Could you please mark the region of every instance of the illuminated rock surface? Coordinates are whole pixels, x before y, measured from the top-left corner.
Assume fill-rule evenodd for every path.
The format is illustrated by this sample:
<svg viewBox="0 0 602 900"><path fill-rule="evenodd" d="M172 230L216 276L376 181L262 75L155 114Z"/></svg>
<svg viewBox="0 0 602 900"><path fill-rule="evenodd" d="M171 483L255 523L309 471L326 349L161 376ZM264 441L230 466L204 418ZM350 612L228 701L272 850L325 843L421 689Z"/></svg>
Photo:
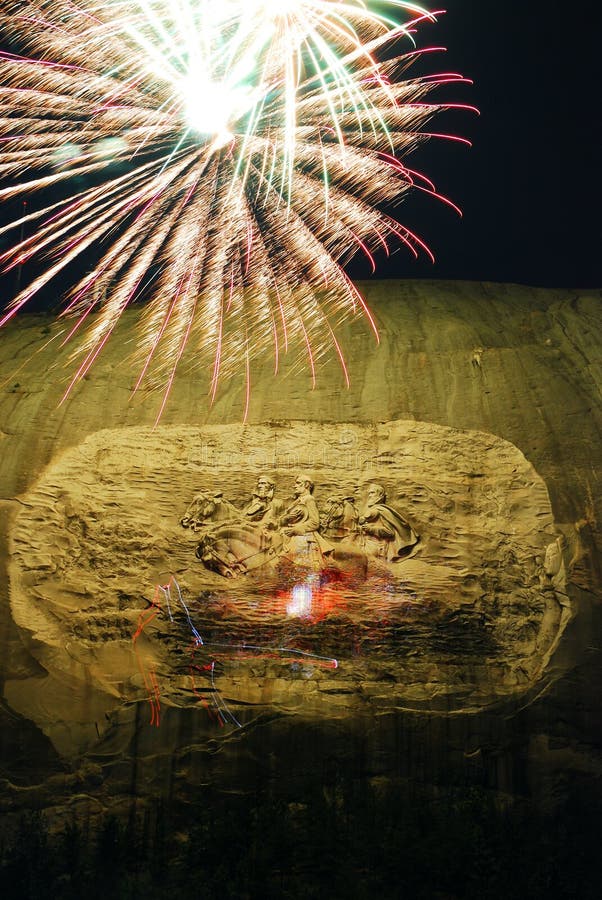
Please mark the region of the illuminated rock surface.
<svg viewBox="0 0 602 900"><path fill-rule="evenodd" d="M139 656L157 675L162 703L198 705L203 682L218 689L238 719L240 701L262 711L293 711L310 716L372 715L387 709L408 708L470 711L531 687L540 679L571 615L571 602L565 591L565 570L580 551L574 531L555 565L549 561L559 546L545 484L516 448L493 436L420 423L395 422L376 426L327 425L166 427L102 430L64 454L44 472L32 491L23 495L11 537L11 597L14 620L30 638L33 656L48 672L53 686L41 705L39 679L6 686L9 703L36 721L65 754L81 752L81 736L65 737L70 725L61 721L66 691L82 703L92 687L123 701L141 698ZM394 564L371 561L366 569L336 570L326 554L314 573L303 563L266 565L232 580L206 569L193 553L200 536L178 525L185 498L219 484L241 507L256 474L267 468L289 494L296 469L312 471L316 497L350 493L365 480L380 482L420 535L417 553ZM211 643L194 653L194 666L217 664L212 683L190 672L192 634L181 605L172 609L178 620L171 624L165 602L134 651L131 641L147 599L175 574L194 625ZM89 721L87 744L97 738L95 721ZM338 662L336 669L321 665L326 657ZM297 650L312 654L290 663ZM263 646L265 653L242 648Z"/></svg>
<svg viewBox="0 0 602 900"><path fill-rule="evenodd" d="M498 285L390 282L364 286L382 332L378 348L362 326L349 326L344 341L350 365L351 389L332 360L317 372L317 389L295 363L274 380L271 361L252 369L249 419L243 427L244 383L226 383L208 412L206 378L185 371L177 378L161 425L153 430L158 396L129 398L135 375L128 366L135 315L128 316L86 380L59 406L68 373L65 351L54 351L47 319L24 317L1 336L0 376L4 382L0 408L3 598L1 631L4 689L4 809L40 805L89 813L128 810L132 790L141 798L184 797L202 783L227 791L251 791L259 770L310 783L326 757L352 768L359 765L353 746L362 745L362 778L438 780L443 770L467 773L500 792L553 794L559 770L600 775L592 716L600 690L582 666L601 666L589 648L599 646L600 396L601 375L600 297ZM421 536L418 553L388 568L369 566L365 577L320 586L301 569L263 569L233 581L207 571L193 555L199 537L179 527L179 519L196 490L220 491L239 508L249 498L258 472L270 472L284 500L299 469L312 472L317 503L372 480L384 484L389 501ZM156 587L176 575L192 620L207 646L195 649L183 610L171 622L164 603L132 644ZM310 585L312 607L294 606L295 585ZM149 693L161 706L161 726L150 727ZM215 723L222 704L242 725ZM515 775L518 745L522 775Z"/></svg>

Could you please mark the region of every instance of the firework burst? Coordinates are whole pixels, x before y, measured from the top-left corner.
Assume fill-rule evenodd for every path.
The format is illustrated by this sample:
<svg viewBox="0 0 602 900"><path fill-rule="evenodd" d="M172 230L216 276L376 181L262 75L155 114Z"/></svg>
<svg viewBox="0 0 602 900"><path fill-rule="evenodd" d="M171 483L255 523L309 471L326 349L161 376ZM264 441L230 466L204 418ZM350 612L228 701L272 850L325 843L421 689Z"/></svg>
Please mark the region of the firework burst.
<svg viewBox="0 0 602 900"><path fill-rule="evenodd" d="M383 63L386 48L431 15L410 2L378 3L379 14L358 0L140 0L26 0L2 5L0 32L17 44L18 54L0 53L1 178L7 182L0 199L37 191L51 199L0 231L27 227L30 236L17 242L1 259L7 270L35 258L45 260L44 270L15 297L0 324L6 322L39 290L81 257L94 267L69 290L63 311L75 317L65 340L79 334L74 384L87 373L129 305L142 297L138 388L151 371L164 385L163 407L184 351L211 368L211 399L215 397L219 377L249 366L252 357L273 346L276 371L283 351L302 350L315 380L317 360L333 346L345 368L335 329L347 315L361 313L374 325L370 313L342 267L360 251L372 262L375 249L403 244L415 254L430 251L419 238L384 211L413 188L437 195L431 181L406 166L405 156L429 135L425 126L442 105L429 100L430 91L443 82L464 80L456 73L407 79L404 73L420 54L412 48Z"/></svg>

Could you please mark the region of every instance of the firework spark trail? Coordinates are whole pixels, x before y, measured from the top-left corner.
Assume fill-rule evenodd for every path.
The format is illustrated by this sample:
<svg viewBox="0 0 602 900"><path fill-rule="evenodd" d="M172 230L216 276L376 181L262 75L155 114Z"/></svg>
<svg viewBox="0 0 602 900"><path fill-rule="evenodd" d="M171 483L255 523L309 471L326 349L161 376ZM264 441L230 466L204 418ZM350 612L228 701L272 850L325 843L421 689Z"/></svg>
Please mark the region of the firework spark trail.
<svg viewBox="0 0 602 900"><path fill-rule="evenodd" d="M87 372L131 303L143 300L137 357L142 383L164 385L163 410L181 359L208 367L212 401L220 377L242 372L248 385L251 362L272 345L276 367L289 349L308 361L314 382L318 360L333 350L347 376L335 329L349 316L368 312L342 268L359 252L374 264L374 253L405 244L413 253L430 252L422 240L382 210L415 189L442 200L430 180L405 165L405 156L430 137L447 137L425 129L437 111L454 107L428 98L440 86L465 81L454 72L405 79L405 72L425 51L413 49L380 63L398 37L411 37L418 23L434 16L413 3L391 0L375 5L347 0L11 0L0 11L0 35L11 39L22 53L0 52L0 116L2 140L0 201L39 191L40 206L1 229L36 228L0 257L6 271L32 260L48 260L47 267L17 294L0 321L3 325L43 287L68 273L75 260L84 259L92 271L77 280L67 295L67 310L78 318L70 334L82 334L75 355L80 356L71 387Z"/></svg>

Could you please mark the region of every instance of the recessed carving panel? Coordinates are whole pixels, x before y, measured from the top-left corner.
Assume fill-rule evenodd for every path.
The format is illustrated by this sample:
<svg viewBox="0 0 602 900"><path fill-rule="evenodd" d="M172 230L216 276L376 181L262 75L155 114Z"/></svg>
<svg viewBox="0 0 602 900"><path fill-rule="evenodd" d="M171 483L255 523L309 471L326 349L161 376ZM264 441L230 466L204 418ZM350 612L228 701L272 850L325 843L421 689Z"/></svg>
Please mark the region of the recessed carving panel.
<svg viewBox="0 0 602 900"><path fill-rule="evenodd" d="M570 554L565 538L555 530L546 486L516 447L490 434L457 431L432 424L401 421L374 426L275 423L264 426L126 428L99 432L55 459L23 501L12 531L11 599L15 621L29 634L32 652L48 673L48 691L14 683L7 696L13 705L40 722L64 750L93 741L101 717L96 708L88 722L82 698L90 687L106 697L98 707L107 710L148 695L159 710L171 705L194 705L241 724L265 709L319 716L370 714L394 708L469 711L530 689L542 676L571 612L563 587ZM61 685L72 684L76 724L69 725ZM270 515L263 515L261 479L270 483ZM173 585L169 598L157 586ZM199 496L214 503L195 507Z"/></svg>

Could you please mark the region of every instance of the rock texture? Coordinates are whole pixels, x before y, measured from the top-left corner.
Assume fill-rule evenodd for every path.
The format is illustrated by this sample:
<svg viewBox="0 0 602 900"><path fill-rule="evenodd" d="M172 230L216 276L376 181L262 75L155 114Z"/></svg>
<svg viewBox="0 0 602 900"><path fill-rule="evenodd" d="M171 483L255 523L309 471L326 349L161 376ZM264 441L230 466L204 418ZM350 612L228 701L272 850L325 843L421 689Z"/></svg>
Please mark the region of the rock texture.
<svg viewBox="0 0 602 900"><path fill-rule="evenodd" d="M128 315L87 378L60 404L70 370L50 319L24 317L0 336L0 481L4 699L9 710L37 724L51 741L49 771L83 755L82 781L105 798L125 792L119 759L138 759L141 793L153 782L141 760L190 752L216 739L211 719L198 710L222 698L244 727L228 730L252 759L265 740L276 745L299 718L321 732L324 747L337 745L328 728L379 729L369 756L378 772L396 768L392 731L405 715L466 717L479 725L461 728L454 739L469 756L490 739L493 720L480 710L530 705L540 695L552 696L591 644L591 602L600 600L600 387L602 380L600 296L495 285L377 282L362 286L380 324L380 346L357 322L344 329L351 384L348 391L334 358L317 372L316 390L295 360L274 380L271 361L253 366L247 423L240 424L245 404L244 380L224 384L210 410L205 372L181 371L160 424L154 429L158 395L130 396L136 374L128 367L136 316ZM420 552L390 572L369 572L363 583L329 588L310 617L286 611L296 577L261 573L231 585L203 568L193 555L195 539L177 524L189 500L198 489L220 490L239 507L248 499L258 472L269 471L284 499L299 468L312 470L318 501L376 478L421 537ZM181 611L171 622L163 606L132 645L132 636L145 620L155 586L174 575L179 579L194 622L207 642L284 647L338 660L337 670L284 657L208 650L192 664L216 664L209 674L191 676L191 636ZM159 732L147 731L154 679L166 717ZM524 752L541 762L542 727L533 725ZM239 761L226 766L230 783L244 784L248 768ZM268 722L274 714L291 723L277 734ZM543 754L551 772L561 763L556 756ZM494 786L513 790L500 774Z"/></svg>
<svg viewBox="0 0 602 900"><path fill-rule="evenodd" d="M467 711L530 687L542 676L570 615L571 603L565 589L566 572L579 550L575 536L560 549L545 485L517 449L495 436L420 423L394 422L378 426L294 424L274 426L225 426L104 429L58 457L22 499L11 535L11 602L14 617L51 682L41 693L53 698L40 709L40 683L36 678L29 707L22 684L6 688L10 704L39 723L64 753L83 749L66 745L62 712L65 690L84 704L92 685L121 702L141 698L139 660L132 641L145 599L175 574L198 632L211 635L211 646L195 653L196 662L219 659L219 678L210 670L212 683L240 719L239 704L315 715L370 714L387 707ZM369 480L380 483L420 536L419 553L394 564L373 565L333 584L320 584L320 571L310 576L300 564L288 568L265 566L239 578L228 579L205 568L193 554L199 537L178 524L187 500L197 491L224 490L241 508L257 476L268 467L286 495L298 470L311 471L318 499L348 493ZM158 690L165 704L202 704L183 658L194 636L189 628L178 629L164 604L145 636L145 666L160 671ZM336 671L314 664L312 655L290 662L296 651L338 660ZM291 653L253 653L247 647L289 648ZM87 731L94 740L99 726L90 720ZM309 605L294 604L304 588Z"/></svg>

